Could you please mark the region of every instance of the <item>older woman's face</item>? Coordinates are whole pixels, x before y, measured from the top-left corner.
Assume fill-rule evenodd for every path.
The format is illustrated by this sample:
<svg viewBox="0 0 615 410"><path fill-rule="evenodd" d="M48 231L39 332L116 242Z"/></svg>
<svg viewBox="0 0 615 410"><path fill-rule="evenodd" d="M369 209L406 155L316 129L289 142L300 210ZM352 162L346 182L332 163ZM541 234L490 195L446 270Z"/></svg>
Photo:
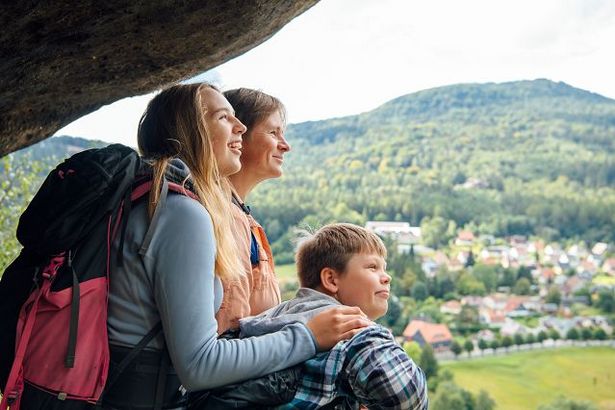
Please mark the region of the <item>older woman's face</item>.
<svg viewBox="0 0 615 410"><path fill-rule="evenodd" d="M268 116L263 120L255 124L244 136L242 153L241 158L242 169L247 172L259 177L261 180L280 177L282 174L282 167L284 160L284 156L291 148L284 136L285 128L285 124L280 112L276 111Z"/></svg>

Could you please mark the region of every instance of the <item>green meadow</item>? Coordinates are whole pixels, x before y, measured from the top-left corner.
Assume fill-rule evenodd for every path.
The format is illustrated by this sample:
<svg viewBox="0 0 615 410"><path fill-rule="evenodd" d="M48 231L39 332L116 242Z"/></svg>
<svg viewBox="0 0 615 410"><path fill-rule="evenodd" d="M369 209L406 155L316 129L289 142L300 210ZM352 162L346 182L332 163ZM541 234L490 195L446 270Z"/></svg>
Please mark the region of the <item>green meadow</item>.
<svg viewBox="0 0 615 410"><path fill-rule="evenodd" d="M277 265L276 263L275 268L276 274L281 285L282 284L293 282L297 282L296 269L295 265L293 264Z"/></svg>
<svg viewBox="0 0 615 410"><path fill-rule="evenodd" d="M474 393L478 393L482 389L487 391L496 402L498 410L520 410L535 409L540 405L553 401L557 395L562 394L569 398L577 400L588 400L596 404L600 410L615 410L615 349L606 347L568 348L513 353L506 356L480 358L475 360L441 363L441 366L453 372L456 383Z"/></svg>

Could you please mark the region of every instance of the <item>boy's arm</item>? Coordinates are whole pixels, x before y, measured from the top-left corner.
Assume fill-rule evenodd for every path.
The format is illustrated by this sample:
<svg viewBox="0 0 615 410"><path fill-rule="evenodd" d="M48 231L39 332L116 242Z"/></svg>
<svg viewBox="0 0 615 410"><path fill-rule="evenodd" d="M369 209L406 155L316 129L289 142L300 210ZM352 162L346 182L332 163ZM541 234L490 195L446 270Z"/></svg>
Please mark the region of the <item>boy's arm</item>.
<svg viewBox="0 0 615 410"><path fill-rule="evenodd" d="M382 327L370 327L353 338L349 343L344 368L347 383L359 402L365 405L370 409L405 409L420 410L428 408L427 385L424 373L395 341L390 333Z"/></svg>

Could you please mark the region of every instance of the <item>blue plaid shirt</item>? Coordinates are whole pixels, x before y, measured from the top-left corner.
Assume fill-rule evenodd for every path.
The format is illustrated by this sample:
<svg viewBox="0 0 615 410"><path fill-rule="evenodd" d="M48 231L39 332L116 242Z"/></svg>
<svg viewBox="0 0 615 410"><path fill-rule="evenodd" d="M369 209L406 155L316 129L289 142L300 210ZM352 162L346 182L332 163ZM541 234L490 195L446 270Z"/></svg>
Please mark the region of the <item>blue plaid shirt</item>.
<svg viewBox="0 0 615 410"><path fill-rule="evenodd" d="M350 340L338 343L331 351L319 354L304 363L304 373L294 399L289 403L277 407L278 410L332 408L359 409L361 404L371 409L428 409L427 385L424 373L395 341L390 331L380 325L368 327Z"/></svg>

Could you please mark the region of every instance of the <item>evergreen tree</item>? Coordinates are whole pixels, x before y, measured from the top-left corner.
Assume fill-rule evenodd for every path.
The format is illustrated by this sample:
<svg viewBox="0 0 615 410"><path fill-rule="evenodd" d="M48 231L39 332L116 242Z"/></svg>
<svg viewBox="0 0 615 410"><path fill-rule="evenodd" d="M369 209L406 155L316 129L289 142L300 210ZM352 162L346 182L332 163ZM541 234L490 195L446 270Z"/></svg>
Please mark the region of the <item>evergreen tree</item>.
<svg viewBox="0 0 615 410"><path fill-rule="evenodd" d="M470 249L467 260L466 259L465 267L468 268L474 266L475 262L473 251Z"/></svg>

